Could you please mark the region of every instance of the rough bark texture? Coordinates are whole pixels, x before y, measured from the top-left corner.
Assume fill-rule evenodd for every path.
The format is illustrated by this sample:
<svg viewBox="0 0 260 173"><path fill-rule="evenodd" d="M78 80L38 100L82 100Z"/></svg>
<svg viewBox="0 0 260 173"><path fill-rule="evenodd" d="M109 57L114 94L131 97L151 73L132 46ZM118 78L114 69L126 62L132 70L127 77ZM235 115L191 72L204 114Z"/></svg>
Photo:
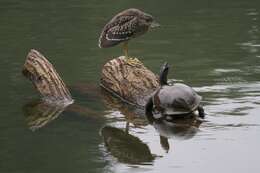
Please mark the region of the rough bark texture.
<svg viewBox="0 0 260 173"><path fill-rule="evenodd" d="M74 101L73 100L69 91L57 72L50 62L41 54L37 51L35 50L31 50L28 54L23 69L23 73L33 84L40 93L45 101L52 104L63 104L67 105L72 103Z"/></svg>
<svg viewBox="0 0 260 173"><path fill-rule="evenodd" d="M108 91L121 99L126 102L139 106L144 106L148 98L159 86L158 77L152 72L143 65L134 66L128 65L124 56L121 56L106 63L102 69L101 78L101 86Z"/></svg>

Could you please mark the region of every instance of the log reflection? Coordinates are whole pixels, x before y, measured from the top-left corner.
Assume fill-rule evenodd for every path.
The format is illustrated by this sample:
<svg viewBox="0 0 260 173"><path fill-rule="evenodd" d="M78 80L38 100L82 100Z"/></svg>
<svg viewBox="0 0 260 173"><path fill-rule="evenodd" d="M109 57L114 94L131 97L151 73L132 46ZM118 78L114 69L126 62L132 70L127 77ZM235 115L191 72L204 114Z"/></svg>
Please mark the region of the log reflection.
<svg viewBox="0 0 260 173"><path fill-rule="evenodd" d="M48 103L41 100L37 100L39 101L33 101L26 104L23 108L24 114L26 118L26 122L29 128L33 131L34 131L44 126L55 119L64 111L67 106L65 105L54 105L48 104Z"/></svg>

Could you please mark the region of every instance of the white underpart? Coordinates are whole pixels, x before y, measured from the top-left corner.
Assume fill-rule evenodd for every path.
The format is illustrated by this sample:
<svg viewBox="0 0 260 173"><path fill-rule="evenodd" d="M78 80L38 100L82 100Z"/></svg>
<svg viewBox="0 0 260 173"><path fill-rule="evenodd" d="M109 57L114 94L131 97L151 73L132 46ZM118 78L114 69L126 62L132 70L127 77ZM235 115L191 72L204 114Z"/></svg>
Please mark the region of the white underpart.
<svg viewBox="0 0 260 173"><path fill-rule="evenodd" d="M121 41L129 39L129 37L128 37L121 39L114 39L116 38L113 39L108 37L108 34L106 34L106 39L112 41Z"/></svg>
<svg viewBox="0 0 260 173"><path fill-rule="evenodd" d="M98 44L99 48L102 48L101 44L101 40L103 33L103 31L99 38L99 43Z"/></svg>

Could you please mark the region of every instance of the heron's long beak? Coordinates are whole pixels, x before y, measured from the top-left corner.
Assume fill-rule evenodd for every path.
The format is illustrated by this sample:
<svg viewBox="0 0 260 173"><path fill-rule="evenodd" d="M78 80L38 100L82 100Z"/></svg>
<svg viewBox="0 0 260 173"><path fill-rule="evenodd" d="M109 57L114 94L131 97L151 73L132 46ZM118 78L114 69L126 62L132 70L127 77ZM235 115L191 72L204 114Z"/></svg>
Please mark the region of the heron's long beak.
<svg viewBox="0 0 260 173"><path fill-rule="evenodd" d="M155 28L160 26L160 24L155 21L153 21L150 26L151 28Z"/></svg>

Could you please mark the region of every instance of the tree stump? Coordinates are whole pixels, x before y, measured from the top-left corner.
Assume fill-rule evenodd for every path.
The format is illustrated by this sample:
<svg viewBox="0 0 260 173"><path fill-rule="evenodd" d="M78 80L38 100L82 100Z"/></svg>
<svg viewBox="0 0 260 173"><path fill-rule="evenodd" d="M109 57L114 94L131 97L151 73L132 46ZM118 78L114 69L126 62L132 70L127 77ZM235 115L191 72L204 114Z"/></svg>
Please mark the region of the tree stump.
<svg viewBox="0 0 260 173"><path fill-rule="evenodd" d="M62 105L68 105L74 102L69 91L59 75L56 71L52 64L40 53L37 51L32 49L28 54L22 71L25 77L29 79L42 96L44 101L47 103L51 104Z"/></svg>
<svg viewBox="0 0 260 173"><path fill-rule="evenodd" d="M146 103L149 97L159 86L159 81L157 76L143 65L133 66L127 64L126 59L123 55L119 57L111 60L104 65L102 70L101 77L101 81L100 85L106 90L122 100L130 104L143 107Z"/></svg>

